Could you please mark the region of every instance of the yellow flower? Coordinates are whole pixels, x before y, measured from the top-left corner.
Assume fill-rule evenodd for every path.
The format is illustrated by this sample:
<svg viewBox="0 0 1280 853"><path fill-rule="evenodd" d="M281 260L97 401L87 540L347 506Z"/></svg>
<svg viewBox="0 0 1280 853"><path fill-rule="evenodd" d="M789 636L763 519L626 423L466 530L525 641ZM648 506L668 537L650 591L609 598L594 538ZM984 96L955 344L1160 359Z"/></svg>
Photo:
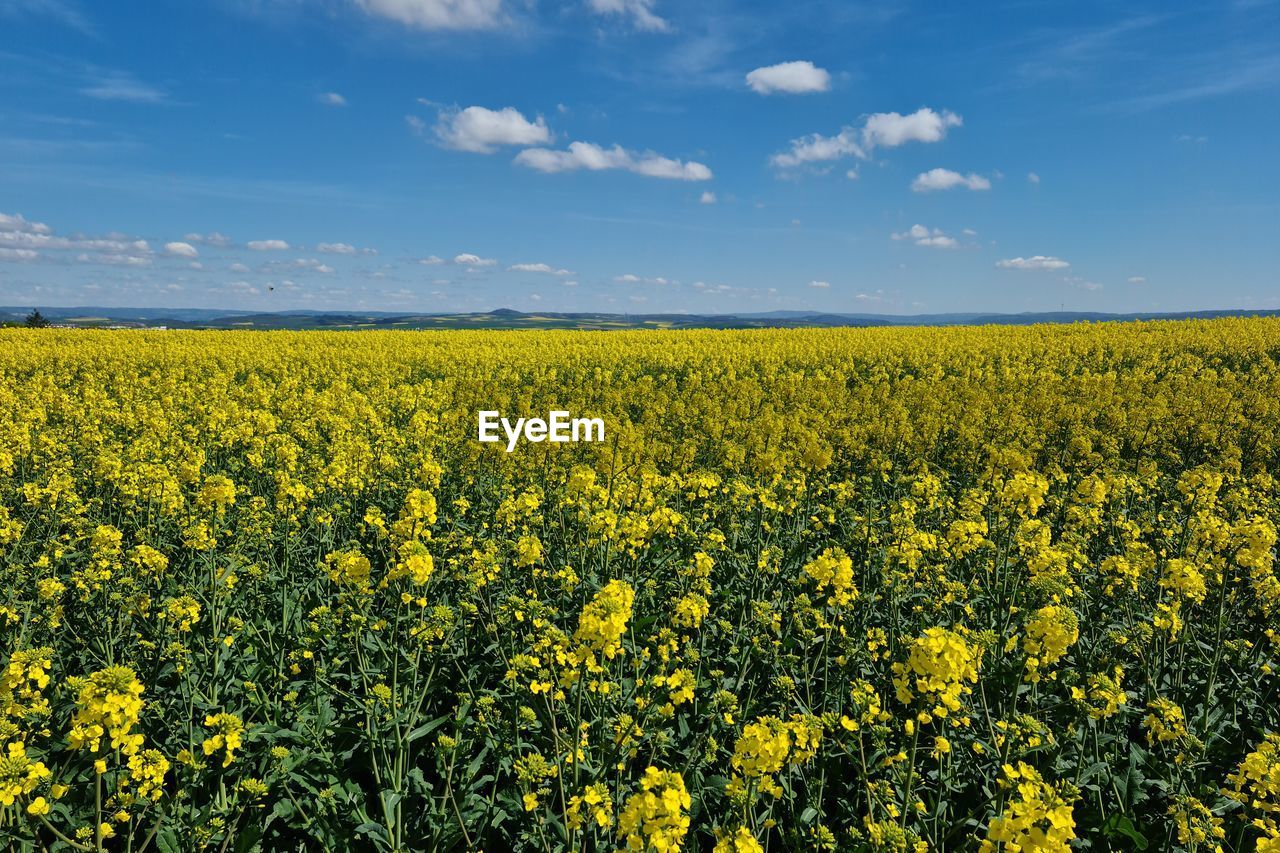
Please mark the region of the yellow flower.
<svg viewBox="0 0 1280 853"><path fill-rule="evenodd" d="M643 851L651 848L661 853L680 850L690 823L688 812L692 802L681 775L673 771L665 771L651 765L646 771L641 783L641 790L628 799L618 820L618 836L624 837L628 851Z"/></svg>
<svg viewBox="0 0 1280 853"><path fill-rule="evenodd" d="M623 580L612 580L605 585L583 609L579 619L579 625L573 640L592 652L597 653L608 659L612 659L622 652L621 640L631 617L635 596L634 588Z"/></svg>
<svg viewBox="0 0 1280 853"><path fill-rule="evenodd" d="M1001 786L1013 790L1013 797L1007 804L1003 813L990 821L986 838L981 842L980 850L986 853L999 849L1010 850L1041 851L1048 853L1070 853L1070 843L1075 837L1075 825L1072 803L1075 798L1075 792L1067 786L1056 787L1046 783L1034 768L1019 761L1016 766L1007 764L1003 768L1005 776L1000 782Z"/></svg>
<svg viewBox="0 0 1280 853"><path fill-rule="evenodd" d="M972 692L970 685L977 682L982 651L972 646L957 632L939 627L932 627L910 643L908 660L893 664L894 681L899 701L908 704L918 695L928 703L932 703L931 714L944 717L960 711L962 698Z"/></svg>
<svg viewBox="0 0 1280 853"><path fill-rule="evenodd" d="M241 747L246 727L238 715L225 712L206 716L204 726L214 732L203 741L202 748L205 755L210 756L220 750L225 750L222 766L227 768L235 759L235 751Z"/></svg>

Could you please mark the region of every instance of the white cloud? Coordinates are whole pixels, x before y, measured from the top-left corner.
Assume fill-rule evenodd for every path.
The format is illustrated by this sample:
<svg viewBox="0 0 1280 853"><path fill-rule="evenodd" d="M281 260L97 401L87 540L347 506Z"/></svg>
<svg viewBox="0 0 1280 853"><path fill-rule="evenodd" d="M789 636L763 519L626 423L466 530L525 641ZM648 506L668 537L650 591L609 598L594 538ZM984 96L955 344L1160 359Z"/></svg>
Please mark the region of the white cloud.
<svg viewBox="0 0 1280 853"><path fill-rule="evenodd" d="M118 266L147 267L153 263L150 257L119 254L100 254L92 256L85 254L79 254L76 259L79 263L92 263Z"/></svg>
<svg viewBox="0 0 1280 853"><path fill-rule="evenodd" d="M564 277L565 276L572 276L574 273L566 269L558 269L544 263L520 263L508 267L508 271L545 274Z"/></svg>
<svg viewBox="0 0 1280 853"><path fill-rule="evenodd" d="M955 113L945 110L940 113L928 108L922 108L913 113L905 116L895 112L874 114L867 119L863 129L864 144L869 148L880 147L897 147L909 142L935 143L945 138L948 128L962 126L962 118Z"/></svg>
<svg viewBox="0 0 1280 853"><path fill-rule="evenodd" d="M184 236L184 240L189 243L205 245L213 247L224 248L232 246L232 240L219 232L211 232L208 234L190 233Z"/></svg>
<svg viewBox="0 0 1280 853"><path fill-rule="evenodd" d="M169 242L164 245L164 250L167 255L178 257L193 258L198 257L198 251L190 244L186 242Z"/></svg>
<svg viewBox="0 0 1280 853"><path fill-rule="evenodd" d="M444 259L434 255L419 259L417 263L421 265L425 265L430 266L439 265L444 263Z"/></svg>
<svg viewBox="0 0 1280 853"><path fill-rule="evenodd" d="M813 280L808 283L809 288L822 289L826 289L830 288L830 282L818 280Z"/></svg>
<svg viewBox="0 0 1280 853"><path fill-rule="evenodd" d="M288 263L276 262L266 265L271 269L303 269L312 271L323 274L331 274L335 272L334 268L316 259L298 258Z"/></svg>
<svg viewBox="0 0 1280 853"><path fill-rule="evenodd" d="M1028 258L1018 257L998 261L996 267L1004 269L1049 271L1070 268L1069 262L1052 256L1037 255Z"/></svg>
<svg viewBox="0 0 1280 853"><path fill-rule="evenodd" d="M1039 185L1041 181L1040 176L1035 172L1029 172L1027 176L1028 182L1034 185Z"/></svg>
<svg viewBox="0 0 1280 853"><path fill-rule="evenodd" d="M797 94L829 91L831 78L827 71L806 60L786 62L756 69L748 73L745 78L748 86L754 91L763 95L778 93Z"/></svg>
<svg viewBox="0 0 1280 853"><path fill-rule="evenodd" d="M497 265L496 259L483 258L477 255L470 253L462 253L454 256L453 263L459 265L463 265L471 267L487 267Z"/></svg>
<svg viewBox="0 0 1280 853"><path fill-rule="evenodd" d="M453 109L440 112L435 132L441 143L448 148L478 153L492 153L499 146L515 145L524 146L543 144L551 141L551 134L541 115L532 123L513 107L493 110L478 106L472 106L461 110Z"/></svg>
<svg viewBox="0 0 1280 853"><path fill-rule="evenodd" d="M955 239L947 235L938 228L930 229L922 225L916 224L906 231L889 235L894 240L911 240L916 246L944 249L951 249L958 248L959 244Z"/></svg>
<svg viewBox="0 0 1280 853"><path fill-rule="evenodd" d="M685 162L664 157L652 152L635 153L616 145L609 150L592 143L572 142L566 150L554 150L543 148L531 148L520 152L515 159L515 163L547 173L557 173L584 169L592 171L618 169L650 177L692 181L710 180L713 176L711 170L703 164L692 161Z"/></svg>
<svg viewBox="0 0 1280 853"><path fill-rule="evenodd" d="M791 168L810 163L831 161L851 156L861 159L868 159L876 147L892 148L911 142L934 143L944 139L949 128L962 125L962 117L949 111L938 112L926 107L906 116L895 112L871 114L861 126L847 126L834 136L814 134L792 140L790 151L773 155L770 162L776 167Z"/></svg>
<svg viewBox="0 0 1280 853"><path fill-rule="evenodd" d="M81 94L101 100L112 100L139 103L163 103L166 99L165 92L141 82L126 72L112 72L81 89Z"/></svg>
<svg viewBox="0 0 1280 853"><path fill-rule="evenodd" d="M621 15L629 17L636 29L652 32L667 32L671 25L653 12L654 0L588 0L588 4L593 11L606 15Z"/></svg>
<svg viewBox="0 0 1280 853"><path fill-rule="evenodd" d="M229 269L234 272L241 273L241 274L250 272L249 267L242 263L237 262L230 265Z"/></svg>
<svg viewBox="0 0 1280 853"><path fill-rule="evenodd" d="M271 251L288 250L290 247L286 241L277 239L271 239L269 240L261 240L251 241L246 244L249 249L257 251Z"/></svg>
<svg viewBox="0 0 1280 853"><path fill-rule="evenodd" d="M339 93L333 92L326 92L319 95L318 99L322 104L330 106L343 107L348 105L346 98Z"/></svg>
<svg viewBox="0 0 1280 853"><path fill-rule="evenodd" d="M0 230L0 247L40 250L86 250L117 254L133 252L138 253L146 253L151 251L146 240L129 240L126 236L114 235L104 238L70 238L53 235L48 228L41 223L31 223L23 221L22 230Z"/></svg>
<svg viewBox="0 0 1280 853"><path fill-rule="evenodd" d="M46 224L28 220L21 214L8 215L0 212L0 231L9 231L47 235L52 234L52 229Z"/></svg>
<svg viewBox="0 0 1280 853"><path fill-rule="evenodd" d="M794 168L808 163L825 162L851 156L863 159L869 156L859 142L859 130L853 127L845 127L836 136L825 136L821 134L814 134L792 140L790 152L774 154L770 161L776 168Z"/></svg>
<svg viewBox="0 0 1280 853"><path fill-rule="evenodd" d="M947 190L960 187L976 191L989 190L991 186L989 179L973 173L966 176L954 171L942 168L936 168L916 176L911 186L913 191L918 193Z"/></svg>
<svg viewBox="0 0 1280 853"><path fill-rule="evenodd" d="M1131 284L1142 284L1146 282L1146 278L1143 276L1131 276L1126 279L1126 281Z"/></svg>
<svg viewBox="0 0 1280 853"><path fill-rule="evenodd" d="M1088 291L1099 291L1103 289L1103 284L1075 276L1068 276L1063 278L1063 282L1068 285L1077 289Z"/></svg>
<svg viewBox="0 0 1280 853"><path fill-rule="evenodd" d="M24 262L38 260L39 254L36 250L26 249L0 248L0 260L7 261L19 261Z"/></svg>
<svg viewBox="0 0 1280 853"><path fill-rule="evenodd" d="M660 276L654 277L643 277L629 273L613 277L613 281L622 284L631 284L640 283L664 286L672 284L679 284L665 277Z"/></svg>
<svg viewBox="0 0 1280 853"><path fill-rule="evenodd" d="M322 242L316 245L316 251L321 253L349 255L360 254L373 255L377 254L377 250L369 248L359 248L351 244L341 242L331 243Z"/></svg>
<svg viewBox="0 0 1280 853"><path fill-rule="evenodd" d="M506 20L502 0L354 0L366 13L398 22L404 25L426 30L447 29L480 29L498 26Z"/></svg>
<svg viewBox="0 0 1280 853"><path fill-rule="evenodd" d="M699 198L700 204L707 205L713 205L717 203L717 197L715 193L711 191L704 191Z"/></svg>

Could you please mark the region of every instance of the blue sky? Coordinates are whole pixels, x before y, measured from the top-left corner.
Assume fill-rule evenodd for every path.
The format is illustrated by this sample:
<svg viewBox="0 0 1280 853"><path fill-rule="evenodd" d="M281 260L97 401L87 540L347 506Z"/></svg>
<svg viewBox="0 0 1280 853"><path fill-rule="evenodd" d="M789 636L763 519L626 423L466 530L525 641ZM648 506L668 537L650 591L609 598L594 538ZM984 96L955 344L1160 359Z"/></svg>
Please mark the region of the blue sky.
<svg viewBox="0 0 1280 853"><path fill-rule="evenodd" d="M423 311L516 310L723 313L786 309L889 313L995 310L1169 310L1280 307L1280 2L991 2L977 12L949 4L799 0L785 3L655 0L210 0L0 0L0 304Z"/></svg>

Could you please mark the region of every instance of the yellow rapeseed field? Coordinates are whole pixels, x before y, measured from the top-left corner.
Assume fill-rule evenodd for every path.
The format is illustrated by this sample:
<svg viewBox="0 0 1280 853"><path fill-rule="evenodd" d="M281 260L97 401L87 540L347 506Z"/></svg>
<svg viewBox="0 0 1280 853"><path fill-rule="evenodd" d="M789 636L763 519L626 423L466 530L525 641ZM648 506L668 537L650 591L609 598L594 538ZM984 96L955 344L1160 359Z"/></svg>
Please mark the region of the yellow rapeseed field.
<svg viewBox="0 0 1280 853"><path fill-rule="evenodd" d="M1276 672L1280 585L1274 572L1280 467L1280 320L1217 321L1006 328L663 332L193 333L0 330L0 844L11 850L713 850L1065 851L1070 848L1280 851L1280 694ZM575 444L477 442L477 411L542 417L555 408L604 420L605 441Z"/></svg>

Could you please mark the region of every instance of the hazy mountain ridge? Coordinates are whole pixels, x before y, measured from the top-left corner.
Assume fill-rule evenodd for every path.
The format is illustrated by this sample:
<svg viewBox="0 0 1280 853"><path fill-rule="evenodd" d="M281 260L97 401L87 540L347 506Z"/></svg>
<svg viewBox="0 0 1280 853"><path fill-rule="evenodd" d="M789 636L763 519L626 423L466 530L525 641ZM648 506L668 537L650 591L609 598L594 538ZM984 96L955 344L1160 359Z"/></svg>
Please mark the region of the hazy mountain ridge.
<svg viewBox="0 0 1280 853"><path fill-rule="evenodd" d="M39 309L55 325L77 327L104 327L210 329L524 329L557 328L593 330L660 328L677 329L718 328L778 328L966 325L1024 325L1042 323L1102 322L1174 319L1203 319L1237 316L1280 316L1280 309L1230 309L1203 311L1114 313L1057 311L1053 312L999 313L966 312L908 315L787 311L722 314L622 314L587 312L521 312L506 308L476 313L365 312L312 311L256 312L208 309L113 308L88 306ZM0 305L0 323L21 323L31 309Z"/></svg>

